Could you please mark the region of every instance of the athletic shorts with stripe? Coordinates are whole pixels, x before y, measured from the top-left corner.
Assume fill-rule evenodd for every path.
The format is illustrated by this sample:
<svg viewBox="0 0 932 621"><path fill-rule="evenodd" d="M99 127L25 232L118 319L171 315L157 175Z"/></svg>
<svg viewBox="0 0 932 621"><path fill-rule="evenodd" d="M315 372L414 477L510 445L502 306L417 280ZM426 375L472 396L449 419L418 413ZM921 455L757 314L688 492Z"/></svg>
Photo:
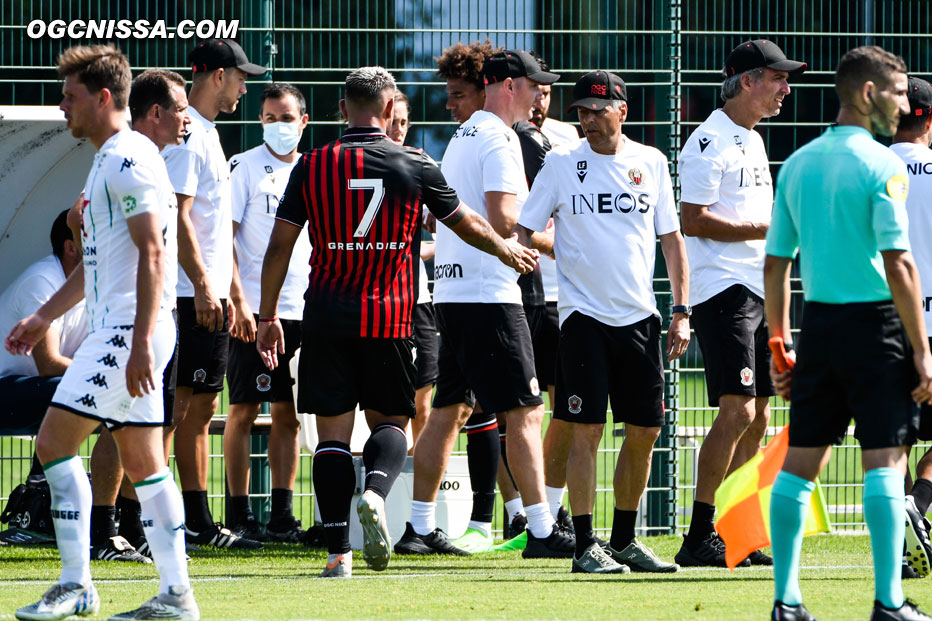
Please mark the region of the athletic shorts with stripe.
<svg viewBox="0 0 932 621"><path fill-rule="evenodd" d="M77 350L52 399L52 405L87 418L102 421L110 430L128 426L162 426L166 423L163 402L163 372L173 352L176 339L176 329L172 319L163 319L157 322L152 340L154 370L153 377L154 389L141 397L131 397L126 387L126 368L130 355L133 338L133 326L101 328L91 332Z"/></svg>
<svg viewBox="0 0 932 621"><path fill-rule="evenodd" d="M919 381L912 360L912 349L892 301L864 303L838 304L805 303L800 333L796 341L797 361L793 374L789 445L799 447L818 447L841 443L853 418L855 423L855 435L863 449L878 449L914 444L919 423L919 408L909 396Z"/></svg>
<svg viewBox="0 0 932 621"><path fill-rule="evenodd" d="M558 350L555 392L554 417L569 422L592 424L605 423L610 398L614 423L628 423L645 427L661 427L665 421L663 401L664 379L660 337L660 319L653 315L628 326L609 326L576 310L565 320L561 328Z"/></svg>
<svg viewBox="0 0 932 621"><path fill-rule="evenodd" d="M531 339L523 307L518 304L472 303L442 303L434 305L441 338L438 365L439 374L433 404L435 408L464 403L473 406L477 399L485 412L500 413L524 406L535 406L543 403L535 371Z"/></svg>

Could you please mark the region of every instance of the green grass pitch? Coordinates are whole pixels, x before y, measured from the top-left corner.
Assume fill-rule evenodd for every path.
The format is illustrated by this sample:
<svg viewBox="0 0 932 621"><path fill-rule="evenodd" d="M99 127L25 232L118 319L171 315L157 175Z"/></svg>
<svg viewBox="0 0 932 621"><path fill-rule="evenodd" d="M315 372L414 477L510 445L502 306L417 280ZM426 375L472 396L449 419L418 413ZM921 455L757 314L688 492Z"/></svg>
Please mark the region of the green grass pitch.
<svg viewBox="0 0 932 621"><path fill-rule="evenodd" d="M276 545L256 553L196 552L189 567L203 619L421 618L446 619L764 619L770 612L773 574L769 568L683 570L676 575L631 575L599 577L569 573L569 561L553 560L524 561L517 552L502 552L467 558L394 556L388 569L381 573L369 571L357 552L353 579L327 580L316 578L325 561L325 552L297 546ZM805 603L820 620L868 618L874 597L868 536L825 535L804 540L801 577ZM12 611L37 599L60 572L55 548L18 548L0 547L0 619L13 619ZM156 592L158 584L155 567L94 561L91 566L102 601L101 617L133 608ZM905 582L906 596L932 607L932 590L926 579ZM680 542L673 536L644 539L662 558L671 559Z"/></svg>

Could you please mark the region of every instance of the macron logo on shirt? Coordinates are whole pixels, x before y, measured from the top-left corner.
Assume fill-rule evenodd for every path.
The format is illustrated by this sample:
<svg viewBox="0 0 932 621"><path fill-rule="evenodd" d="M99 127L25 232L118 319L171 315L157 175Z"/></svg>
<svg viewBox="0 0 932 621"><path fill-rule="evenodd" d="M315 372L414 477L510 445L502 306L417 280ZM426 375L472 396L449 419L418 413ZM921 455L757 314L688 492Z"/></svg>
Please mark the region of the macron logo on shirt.
<svg viewBox="0 0 932 621"><path fill-rule="evenodd" d="M700 152L704 152L704 150L708 147L711 142L710 138L704 137L703 137L698 139L699 146L700 148Z"/></svg>

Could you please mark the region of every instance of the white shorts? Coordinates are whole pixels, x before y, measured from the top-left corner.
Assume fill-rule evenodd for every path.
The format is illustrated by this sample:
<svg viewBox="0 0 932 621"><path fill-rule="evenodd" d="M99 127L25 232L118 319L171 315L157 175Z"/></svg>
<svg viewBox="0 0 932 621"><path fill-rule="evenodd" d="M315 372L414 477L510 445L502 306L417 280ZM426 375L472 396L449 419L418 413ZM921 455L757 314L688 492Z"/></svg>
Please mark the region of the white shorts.
<svg viewBox="0 0 932 621"><path fill-rule="evenodd" d="M158 320L152 339L154 362L153 381L156 387L142 397L131 397L127 389L125 373L133 338L133 326L100 328L90 333L79 347L53 396L51 405L85 417L101 421L111 430L126 426L162 426L165 422L162 389L163 372L175 348L176 330L172 318Z"/></svg>

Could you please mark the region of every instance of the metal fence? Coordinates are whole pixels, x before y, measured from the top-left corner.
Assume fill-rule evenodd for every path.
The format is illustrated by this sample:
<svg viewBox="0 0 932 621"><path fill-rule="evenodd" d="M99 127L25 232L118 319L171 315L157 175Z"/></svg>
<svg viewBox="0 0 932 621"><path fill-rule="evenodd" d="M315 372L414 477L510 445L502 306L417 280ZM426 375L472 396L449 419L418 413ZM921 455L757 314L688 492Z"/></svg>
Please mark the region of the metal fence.
<svg viewBox="0 0 932 621"><path fill-rule="evenodd" d="M560 119L570 100L572 84L582 73L599 67L620 73L628 83L630 112L624 131L631 138L656 146L668 154L677 191L676 158L689 133L716 107L721 66L729 50L742 40L765 37L776 41L790 57L807 61L810 70L792 83L793 92L779 117L759 124L775 173L790 152L818 135L837 113L837 102L831 85L833 69L843 51L868 42L902 55L913 73L927 77L932 65L932 41L927 34L932 8L928 0L787 0L760 3L747 0L644 0L637 2L609 0L363 0L308 3L278 0L186 0L60 1L0 0L0 105L57 105L60 87L52 69L57 54L74 40L26 37L25 26L34 20L127 19L165 20L170 31L183 20L238 20L238 38L252 59L270 68L264 79L289 81L299 86L308 98L311 123L300 148L335 139L341 130L336 108L346 71L362 65L380 64L393 71L412 103L410 143L421 146L438 160L455 125L444 109L445 92L435 73L435 59L450 43L488 38L496 45L538 50L562 77L553 90L552 115ZM665 532L688 525L698 450L716 411L708 406L700 353L693 343L684 358L668 370L667 418L645 504L652 516L640 525L644 531ZM823 478L833 523L839 528L862 528L860 451L853 443L837 448ZM165 67L187 72L186 54L194 41L178 39L125 39L115 41L129 56L134 68ZM237 113L220 121L221 139L230 156L255 145L261 139L257 121L259 84L253 83ZM599 491L596 511L603 526L612 509L611 475L622 438L608 427L599 461ZM0 501L28 466L29 442L4 438L0 442ZM218 440L212 446L211 495L216 516L222 513L222 451ZM307 455L300 462L297 505L305 520L309 519L310 469ZM669 306L669 284L659 261L656 285L661 308ZM772 401L772 432L786 422L786 406L778 398ZM801 307L798 280L794 280L793 325ZM925 450L923 446L914 451L911 463Z"/></svg>

